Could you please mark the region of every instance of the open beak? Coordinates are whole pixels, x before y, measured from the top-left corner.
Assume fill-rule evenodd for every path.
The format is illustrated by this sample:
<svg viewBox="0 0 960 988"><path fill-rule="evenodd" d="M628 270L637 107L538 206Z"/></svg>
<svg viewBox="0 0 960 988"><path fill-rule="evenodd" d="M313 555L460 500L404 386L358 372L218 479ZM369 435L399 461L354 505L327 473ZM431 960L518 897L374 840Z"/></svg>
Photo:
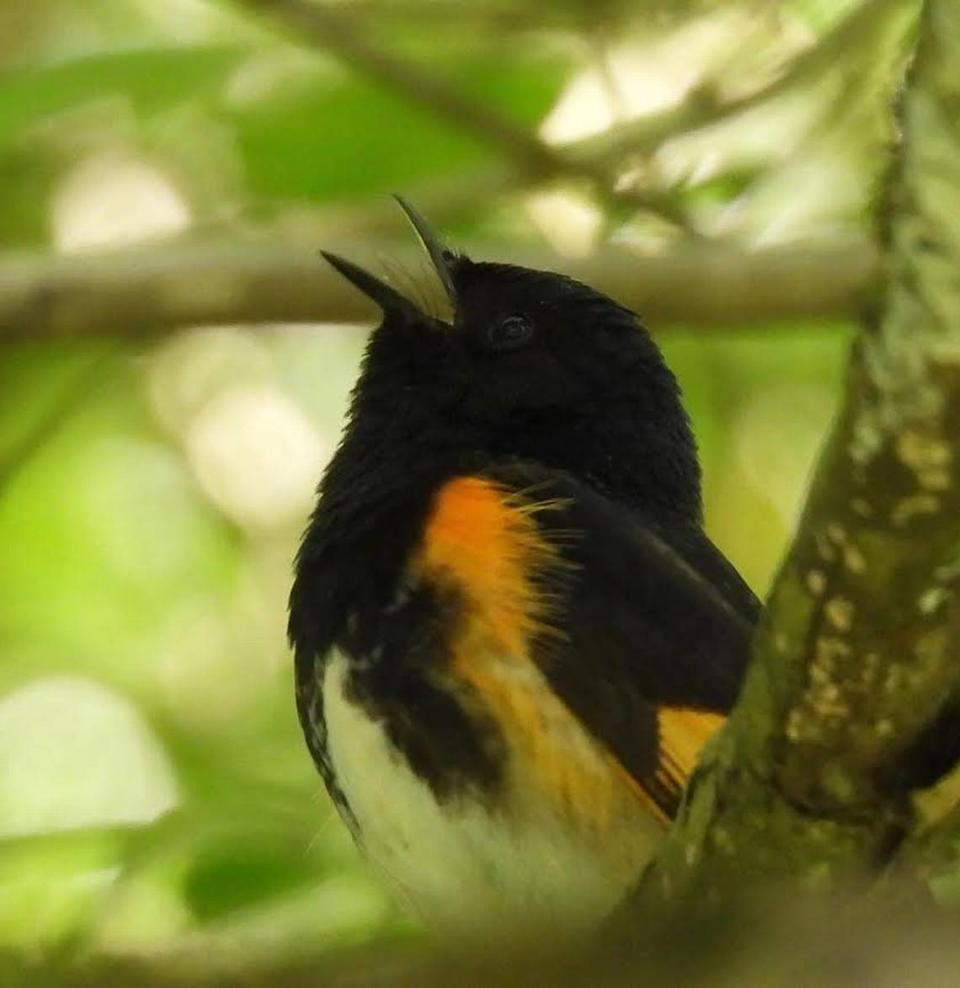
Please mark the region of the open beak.
<svg viewBox="0 0 960 988"><path fill-rule="evenodd" d="M331 252L319 251L325 260L357 288L375 302L385 313L393 312L424 317L416 305L387 284L355 264ZM452 306L456 307L456 294L451 267L455 255L438 240L420 214L399 195L393 196L409 220L434 267Z"/></svg>
<svg viewBox="0 0 960 988"><path fill-rule="evenodd" d="M390 286L355 264L333 253L321 249L320 254L326 261L357 288L375 302L385 314L389 312L422 315L414 304Z"/></svg>
<svg viewBox="0 0 960 988"><path fill-rule="evenodd" d="M453 252L439 241L422 216L411 204L398 194L394 194L394 198L406 215L431 261L452 306L456 308L456 291L452 275L452 264L455 256Z"/></svg>

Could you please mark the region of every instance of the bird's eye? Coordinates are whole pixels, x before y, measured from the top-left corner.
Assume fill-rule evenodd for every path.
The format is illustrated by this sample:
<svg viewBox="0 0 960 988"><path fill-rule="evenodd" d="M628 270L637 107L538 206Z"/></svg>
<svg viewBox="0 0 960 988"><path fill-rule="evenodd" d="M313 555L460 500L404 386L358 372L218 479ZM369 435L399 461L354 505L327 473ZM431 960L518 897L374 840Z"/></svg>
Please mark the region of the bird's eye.
<svg viewBox="0 0 960 988"><path fill-rule="evenodd" d="M486 342L492 350L503 351L516 349L525 345L532 339L534 331L533 324L523 316L513 315L491 325L486 334Z"/></svg>

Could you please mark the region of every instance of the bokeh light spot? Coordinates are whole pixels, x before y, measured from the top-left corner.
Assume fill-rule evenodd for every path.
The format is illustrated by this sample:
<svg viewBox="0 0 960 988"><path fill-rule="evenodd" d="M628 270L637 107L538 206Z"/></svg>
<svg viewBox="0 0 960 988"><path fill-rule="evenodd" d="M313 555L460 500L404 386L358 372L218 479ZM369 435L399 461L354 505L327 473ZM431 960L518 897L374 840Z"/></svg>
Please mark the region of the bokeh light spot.
<svg viewBox="0 0 960 988"><path fill-rule="evenodd" d="M77 677L50 677L32 681L0 699L0 836L33 834L96 825L151 822L178 804L178 790L166 753L135 707L123 696L95 682Z"/></svg>
<svg viewBox="0 0 960 988"><path fill-rule="evenodd" d="M68 174L55 195L50 209L54 244L63 252L82 252L114 247L178 233L189 227L191 220L189 207L172 183L158 169L126 152L110 150L82 161Z"/></svg>
<svg viewBox="0 0 960 988"><path fill-rule="evenodd" d="M310 506L315 486L328 452L305 416L280 390L268 387L232 389L217 396L204 407L191 424L186 437L188 456L202 489L226 515L239 524L253 528L277 528L301 520Z"/></svg>

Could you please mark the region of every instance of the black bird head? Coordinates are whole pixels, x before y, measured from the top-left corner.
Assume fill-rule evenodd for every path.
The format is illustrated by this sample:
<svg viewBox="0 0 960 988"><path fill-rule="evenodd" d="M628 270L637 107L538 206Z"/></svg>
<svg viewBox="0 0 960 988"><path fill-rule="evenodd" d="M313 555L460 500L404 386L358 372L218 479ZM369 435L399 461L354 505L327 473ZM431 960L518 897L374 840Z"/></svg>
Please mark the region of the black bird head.
<svg viewBox="0 0 960 988"><path fill-rule="evenodd" d="M392 287L343 258L324 252L325 259L381 307L385 317L371 339L357 388L345 443L359 429L367 447L374 439L369 430L379 430L385 442L408 444L403 453L411 462L419 452L482 460L494 456L530 459L575 474L607 493L663 520L697 521L700 516L700 476L694 440L677 385L659 350L633 312L604 295L566 276L505 264L475 261L442 245L415 208L397 197L428 255L449 300L453 315L449 323L428 314Z"/></svg>

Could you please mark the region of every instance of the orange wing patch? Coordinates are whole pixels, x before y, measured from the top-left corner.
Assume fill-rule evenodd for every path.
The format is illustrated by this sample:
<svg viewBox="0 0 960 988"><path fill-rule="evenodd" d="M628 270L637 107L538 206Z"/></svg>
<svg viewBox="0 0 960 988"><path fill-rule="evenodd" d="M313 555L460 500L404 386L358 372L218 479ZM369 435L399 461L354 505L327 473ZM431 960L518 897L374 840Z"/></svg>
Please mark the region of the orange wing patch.
<svg viewBox="0 0 960 988"><path fill-rule="evenodd" d="M657 776L669 790L679 795L697 764L701 751L707 742L726 720L723 715L687 708L661 707L658 712L660 765Z"/></svg>

